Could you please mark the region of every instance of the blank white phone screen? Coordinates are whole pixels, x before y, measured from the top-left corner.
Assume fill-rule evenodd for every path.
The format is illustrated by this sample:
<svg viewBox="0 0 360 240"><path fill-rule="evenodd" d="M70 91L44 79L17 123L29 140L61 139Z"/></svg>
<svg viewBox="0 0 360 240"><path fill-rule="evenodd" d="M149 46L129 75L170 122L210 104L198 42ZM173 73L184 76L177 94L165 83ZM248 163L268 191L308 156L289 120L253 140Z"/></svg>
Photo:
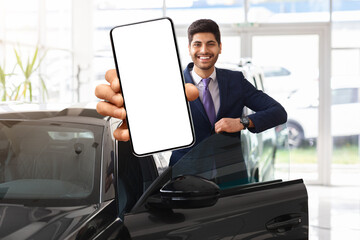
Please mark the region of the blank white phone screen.
<svg viewBox="0 0 360 240"><path fill-rule="evenodd" d="M187 147L192 145L194 141L194 135L192 121L188 103L186 99L183 77L177 50L175 36L171 19L167 18L153 20L116 27L111 30L111 37L114 56L123 95L131 141L134 154L139 156L143 156L162 151Z"/></svg>

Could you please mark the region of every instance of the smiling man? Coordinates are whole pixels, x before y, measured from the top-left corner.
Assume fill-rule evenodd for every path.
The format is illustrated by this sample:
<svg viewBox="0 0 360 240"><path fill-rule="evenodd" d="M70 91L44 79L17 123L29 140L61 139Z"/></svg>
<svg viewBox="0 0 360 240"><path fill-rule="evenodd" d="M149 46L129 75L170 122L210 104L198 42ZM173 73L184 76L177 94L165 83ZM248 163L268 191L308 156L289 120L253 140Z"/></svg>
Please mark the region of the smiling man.
<svg viewBox="0 0 360 240"><path fill-rule="evenodd" d="M213 134L225 132L236 135L240 137L240 130L247 129L254 133L258 133L286 122L287 118L287 113L281 105L265 93L256 89L251 83L246 80L241 72L217 68L215 66L222 48L220 31L217 23L209 19L201 19L192 23L188 28L189 52L193 62L188 64L184 72L186 92L190 105L195 131L196 139L195 146ZM125 119L126 112L123 106L123 100L120 91L119 81L115 70L109 70L105 77L110 85L101 85L97 86L95 93L97 97L106 100L98 103L97 110L100 114ZM116 138L121 141L125 141L129 140L129 135L126 123L113 133ZM170 165L174 165L182 156L188 152L191 148L187 148L173 151L170 161ZM243 116L243 110L245 106L256 112L248 116ZM200 95L197 99L197 94L196 87Z"/></svg>
<svg viewBox="0 0 360 240"><path fill-rule="evenodd" d="M220 31L217 23L209 19L201 19L192 23L188 29L188 43L189 53L193 62L188 65L184 72L185 79L186 83L191 83L195 85L199 92L199 98L194 101L190 102L191 109L196 136L196 144L207 138L215 133L227 132L240 136L240 130L247 129L252 132L257 133L276 126L286 122L287 118L287 114L283 107L273 99L261 91L259 91L246 80L241 72L215 68L215 64L222 50L221 37ZM170 160L170 165L174 165L189 149L183 149L174 151ZM257 112L248 116L243 116L243 109L245 106Z"/></svg>

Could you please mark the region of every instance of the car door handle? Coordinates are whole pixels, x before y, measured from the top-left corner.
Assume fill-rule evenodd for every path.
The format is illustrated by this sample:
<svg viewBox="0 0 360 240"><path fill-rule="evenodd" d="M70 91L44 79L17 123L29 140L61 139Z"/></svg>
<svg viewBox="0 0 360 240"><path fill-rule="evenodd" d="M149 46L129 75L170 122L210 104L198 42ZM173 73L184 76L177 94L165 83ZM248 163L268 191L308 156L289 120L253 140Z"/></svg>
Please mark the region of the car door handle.
<svg viewBox="0 0 360 240"><path fill-rule="evenodd" d="M301 216L296 214L296 215L291 214L289 215L284 215L276 218L270 221L266 224L266 227L269 231L274 232L274 231L279 233L282 232L288 231L292 229L296 226L302 223L302 219Z"/></svg>

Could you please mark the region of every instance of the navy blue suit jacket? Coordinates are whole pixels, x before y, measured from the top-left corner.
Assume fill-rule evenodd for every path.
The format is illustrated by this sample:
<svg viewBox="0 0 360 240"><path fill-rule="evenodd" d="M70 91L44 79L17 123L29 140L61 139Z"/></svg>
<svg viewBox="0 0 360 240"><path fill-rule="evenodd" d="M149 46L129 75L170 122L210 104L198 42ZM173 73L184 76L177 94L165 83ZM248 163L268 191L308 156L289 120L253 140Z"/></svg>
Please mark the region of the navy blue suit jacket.
<svg viewBox="0 0 360 240"><path fill-rule="evenodd" d="M242 72L216 68L216 77L218 82L220 97L220 107L218 112L216 121L217 121L223 118L238 118L242 117L243 109L245 105L256 113L247 116L253 121L255 127L248 130L252 132L258 133L286 122L287 120L287 114L284 108L275 100L263 92L255 88L251 83L246 80ZM191 113L192 115L195 132L196 141L194 145L195 146L203 140L215 133L214 128L209 121L204 108L200 99L199 98L194 101L190 102ZM170 165L174 165L184 154L188 152L191 148L178 150L173 152L170 161ZM194 64L190 63L184 71L185 83L194 83L190 73ZM240 137L240 131L238 134Z"/></svg>

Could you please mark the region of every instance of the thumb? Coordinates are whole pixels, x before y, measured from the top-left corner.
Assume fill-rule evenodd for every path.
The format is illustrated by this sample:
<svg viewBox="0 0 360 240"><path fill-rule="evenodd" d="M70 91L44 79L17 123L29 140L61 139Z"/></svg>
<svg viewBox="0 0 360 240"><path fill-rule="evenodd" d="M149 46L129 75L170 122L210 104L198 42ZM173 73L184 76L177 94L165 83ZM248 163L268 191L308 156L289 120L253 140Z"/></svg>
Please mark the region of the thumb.
<svg viewBox="0 0 360 240"><path fill-rule="evenodd" d="M185 84L185 88L186 96L188 101L192 101L196 100L199 96L199 92L197 88L193 84L189 83L187 83Z"/></svg>

